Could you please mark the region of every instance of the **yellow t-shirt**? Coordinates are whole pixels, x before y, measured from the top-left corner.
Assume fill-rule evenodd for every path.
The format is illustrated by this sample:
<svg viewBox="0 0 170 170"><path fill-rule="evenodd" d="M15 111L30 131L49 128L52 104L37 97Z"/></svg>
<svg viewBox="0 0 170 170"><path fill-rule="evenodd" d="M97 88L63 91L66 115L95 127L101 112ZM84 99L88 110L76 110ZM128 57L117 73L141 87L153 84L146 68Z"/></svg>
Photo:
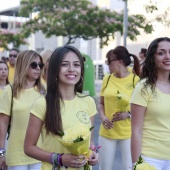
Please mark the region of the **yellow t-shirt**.
<svg viewBox="0 0 170 170"><path fill-rule="evenodd" d="M141 153L146 156L159 159L170 160L170 117L170 94L166 94L162 92L156 87L155 90L156 94L152 94L150 87L147 88L147 90L143 88L145 84L143 84L145 80L141 80L137 85L132 95L131 102L131 103L139 105L147 108L146 111L144 119L142 137L142 149Z"/></svg>
<svg viewBox="0 0 170 170"><path fill-rule="evenodd" d="M64 130L73 126L77 123L81 123L86 124L90 129L91 125L91 121L90 118L96 114L96 107L95 102L93 98L89 96L84 97L80 97L76 96L73 100L69 101L64 100L64 105L61 101L61 112L63 124L63 128ZM43 150L51 152L62 153L69 153L69 151L63 146L62 146L58 140L58 137L53 135L46 135L46 131L44 127L43 128L42 132L43 140ZM40 97L34 104L30 112L43 121L44 121L45 117L46 107L46 102L44 97ZM42 170L50 170L52 169L52 165L50 163L46 162L42 162ZM74 168L73 168L69 168L66 170L78 170ZM83 166L82 168L79 168L79 170L83 170ZM61 170L63 169L61 166Z"/></svg>
<svg viewBox="0 0 170 170"><path fill-rule="evenodd" d="M11 66L8 62L9 72L8 79L10 83L13 83L14 75L15 71L15 67Z"/></svg>
<svg viewBox="0 0 170 170"><path fill-rule="evenodd" d="M0 88L0 96L1 96L4 90L4 88Z"/></svg>
<svg viewBox="0 0 170 170"><path fill-rule="evenodd" d="M24 150L24 143L25 135L29 119L30 111L31 107L33 103L37 98L41 96L41 94L34 89L36 88L29 88L31 89L26 89L22 90L19 97L17 98L13 98L13 106L11 124L10 136L9 137L6 155L6 161L8 166L25 165L30 164L37 163L40 162L36 160L29 157L25 155ZM10 85L7 85L4 91L1 96L0 105L0 113L2 113L10 116L11 96L11 89ZM40 148L42 144L41 137L37 144Z"/></svg>
<svg viewBox="0 0 170 170"><path fill-rule="evenodd" d="M109 81L108 81L109 76L110 75L105 76L103 80L101 91L101 96L105 97L104 98L104 108L106 117L107 117L111 120L117 109L119 109L119 111L125 112L130 110L130 104L129 106L130 100L130 98L134 88L133 88L139 80L139 76L135 76L135 78L133 73L130 73L127 77L123 78L118 78L113 75L111 75ZM126 139L130 138L131 134L131 122L129 118L127 118L127 119L115 122L114 121L114 126L113 128L108 130L104 128L105 127L101 124L99 132L99 135L110 139ZM118 92L123 95L120 100L117 98ZM121 103L123 104L121 105L123 106L119 107ZM125 105L122 103L126 103ZM107 85L107 87L106 88L106 83ZM107 80L108 82L108 85L107 82Z"/></svg>

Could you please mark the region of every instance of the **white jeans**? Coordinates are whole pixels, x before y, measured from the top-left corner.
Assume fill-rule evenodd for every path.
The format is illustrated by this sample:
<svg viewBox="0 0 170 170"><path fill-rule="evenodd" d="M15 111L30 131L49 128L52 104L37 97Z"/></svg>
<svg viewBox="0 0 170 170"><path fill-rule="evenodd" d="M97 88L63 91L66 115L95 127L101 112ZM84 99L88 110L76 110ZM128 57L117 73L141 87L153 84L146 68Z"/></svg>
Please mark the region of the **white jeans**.
<svg viewBox="0 0 170 170"><path fill-rule="evenodd" d="M99 136L99 140L98 142L101 147L99 151L100 157L99 169L102 170L113 170L114 159L116 151L117 145L119 142L122 159L123 170L131 170L132 163L131 156L130 143L130 139L120 140L116 140L105 138L101 136Z"/></svg>
<svg viewBox="0 0 170 170"><path fill-rule="evenodd" d="M42 163L41 165L41 163L38 163L34 164L24 165L12 166L8 166L8 170L40 170L41 168Z"/></svg>
<svg viewBox="0 0 170 170"><path fill-rule="evenodd" d="M170 160L162 160L153 158L147 157L143 155L142 156L142 157L145 161L146 162L148 163L156 168L158 169L156 170L170 170Z"/></svg>

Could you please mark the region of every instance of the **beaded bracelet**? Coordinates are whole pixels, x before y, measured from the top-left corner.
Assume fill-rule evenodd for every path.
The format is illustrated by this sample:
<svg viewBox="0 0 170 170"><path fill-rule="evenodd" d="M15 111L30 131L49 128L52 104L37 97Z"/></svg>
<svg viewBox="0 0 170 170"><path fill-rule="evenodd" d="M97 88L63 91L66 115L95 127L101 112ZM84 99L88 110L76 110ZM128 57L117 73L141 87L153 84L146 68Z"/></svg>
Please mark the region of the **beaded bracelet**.
<svg viewBox="0 0 170 170"><path fill-rule="evenodd" d="M50 161L53 166L53 169L62 167L63 166L62 161L62 156L64 153L61 154L57 153L59 154L52 152L54 153L51 153L50 157ZM67 168L69 167L65 166L63 167Z"/></svg>

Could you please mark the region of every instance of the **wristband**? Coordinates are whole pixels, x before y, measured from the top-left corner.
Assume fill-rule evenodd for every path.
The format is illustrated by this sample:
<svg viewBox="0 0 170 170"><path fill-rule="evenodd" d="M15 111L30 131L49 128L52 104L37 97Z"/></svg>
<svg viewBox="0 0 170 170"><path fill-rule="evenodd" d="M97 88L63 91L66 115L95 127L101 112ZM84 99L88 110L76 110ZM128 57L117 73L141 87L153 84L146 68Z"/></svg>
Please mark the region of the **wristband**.
<svg viewBox="0 0 170 170"><path fill-rule="evenodd" d="M5 152L7 151L4 150L0 150L0 157L1 157L5 156Z"/></svg>
<svg viewBox="0 0 170 170"><path fill-rule="evenodd" d="M63 166L62 161L62 156L64 153L60 154L59 155L59 162L60 166Z"/></svg>
<svg viewBox="0 0 170 170"><path fill-rule="evenodd" d="M129 110L128 113L128 118L131 119L131 114Z"/></svg>
<svg viewBox="0 0 170 170"><path fill-rule="evenodd" d="M52 156L54 153L54 152L50 154L50 163L53 164Z"/></svg>

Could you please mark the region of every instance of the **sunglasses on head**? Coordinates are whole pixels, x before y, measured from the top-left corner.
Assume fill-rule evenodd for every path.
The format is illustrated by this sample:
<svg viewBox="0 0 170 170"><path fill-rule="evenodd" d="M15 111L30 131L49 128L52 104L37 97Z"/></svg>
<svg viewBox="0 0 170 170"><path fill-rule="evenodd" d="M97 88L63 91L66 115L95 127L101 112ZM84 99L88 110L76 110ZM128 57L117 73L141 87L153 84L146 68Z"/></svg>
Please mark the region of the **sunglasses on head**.
<svg viewBox="0 0 170 170"><path fill-rule="evenodd" d="M18 56L14 54L9 54L10 59L12 57L16 58Z"/></svg>
<svg viewBox="0 0 170 170"><path fill-rule="evenodd" d="M45 64L41 63L32 62L30 65L32 69L36 69L37 67L38 65L40 69L42 69L44 65Z"/></svg>

